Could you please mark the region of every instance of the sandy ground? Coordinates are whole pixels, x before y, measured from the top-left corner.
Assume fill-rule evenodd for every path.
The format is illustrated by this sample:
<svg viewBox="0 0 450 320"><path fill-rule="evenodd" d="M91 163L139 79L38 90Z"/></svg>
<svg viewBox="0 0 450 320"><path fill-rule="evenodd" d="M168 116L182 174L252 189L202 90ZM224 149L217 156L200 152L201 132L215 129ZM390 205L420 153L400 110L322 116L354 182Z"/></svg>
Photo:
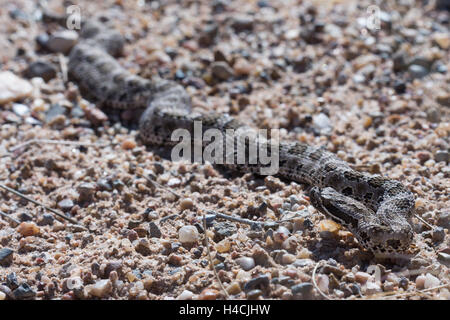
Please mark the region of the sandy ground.
<svg viewBox="0 0 450 320"><path fill-rule="evenodd" d="M374 3L367 1L179 1L132 1L76 2L84 18L100 12L111 17L127 41L125 53L119 60L124 67L145 77L160 76L180 82L192 96L194 108L230 113L242 121L261 128L279 128L283 138L324 146L359 170L382 174L402 182L416 194L416 216L414 224L418 254L410 259L377 259L360 247L350 232L330 221L312 207L302 185L275 178L233 173L207 164L172 162L164 150L143 147L133 126L124 127L115 117L108 118L96 105L78 92L76 84L64 81L67 52L51 52L48 41L63 28L54 23L43 23L34 1L1 1L0 18L1 70L29 80L16 82L15 93L0 104L0 183L50 207L79 223L79 227L4 189L0 189L0 299L203 299L372 299L449 299L450 229L449 169L449 12L411 1ZM262 230L252 229L249 224L229 221L211 215L211 211L267 223ZM367 24L367 7L379 4L379 27ZM205 243L202 216L209 213L207 230L209 254ZM50 1L50 9L64 12L58 1ZM40 68L29 69L36 60L44 63ZM5 78L0 75L0 87L5 93ZM57 40L53 51L64 51ZM33 139L53 140L26 143ZM279 226L273 221L288 220ZM68 35L62 44L72 41Z"/></svg>

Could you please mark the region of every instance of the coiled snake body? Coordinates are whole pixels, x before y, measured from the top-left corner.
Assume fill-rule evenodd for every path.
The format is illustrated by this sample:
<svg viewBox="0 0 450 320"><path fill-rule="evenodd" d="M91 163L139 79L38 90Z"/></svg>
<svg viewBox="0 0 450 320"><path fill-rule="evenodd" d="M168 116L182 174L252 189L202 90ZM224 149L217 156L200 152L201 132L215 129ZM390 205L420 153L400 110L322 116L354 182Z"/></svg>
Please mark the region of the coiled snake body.
<svg viewBox="0 0 450 320"><path fill-rule="evenodd" d="M311 186L310 197L312 204L319 210L350 230L364 247L376 253L406 252L410 247L414 236L410 221L415 202L413 194L399 182L381 176L357 172L350 168L348 164L322 148L295 142L280 142L277 151L279 155L279 176ZM146 108L140 119L139 128L140 135L145 144L167 145L172 144L171 135L175 128L184 128L192 132L194 121L201 121L204 129L215 128L224 131L228 129L240 129L243 133L249 128L227 114L210 113L206 114L193 113L191 109L190 98L184 88L175 82L161 79L145 79L130 73L122 67L114 57L121 52L124 42L121 35L98 20L91 19L83 24L79 43L71 50L69 61L69 74L79 85L99 102L108 107L117 109ZM256 172L259 166L247 164L226 166L241 171Z"/></svg>

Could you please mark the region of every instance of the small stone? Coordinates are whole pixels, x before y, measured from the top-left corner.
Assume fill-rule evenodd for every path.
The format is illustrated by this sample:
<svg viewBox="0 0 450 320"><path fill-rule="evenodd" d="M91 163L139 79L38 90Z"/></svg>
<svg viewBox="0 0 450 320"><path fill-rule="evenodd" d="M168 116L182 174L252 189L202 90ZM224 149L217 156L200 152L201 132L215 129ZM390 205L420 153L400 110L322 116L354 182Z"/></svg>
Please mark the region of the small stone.
<svg viewBox="0 0 450 320"><path fill-rule="evenodd" d="M236 75L241 76L248 76L251 72L253 68L252 66L246 59L240 58L234 63L233 68Z"/></svg>
<svg viewBox="0 0 450 320"><path fill-rule="evenodd" d="M136 245L135 246L135 251L143 255L143 256L147 256L151 254L152 252L148 241L144 239L140 239Z"/></svg>
<svg viewBox="0 0 450 320"><path fill-rule="evenodd" d="M298 73L303 73L309 70L312 66L312 59L309 57L302 55L298 55L292 62L292 64L295 72Z"/></svg>
<svg viewBox="0 0 450 320"><path fill-rule="evenodd" d="M419 289L423 289L425 284L426 277L425 275L421 275L417 277L415 282L416 284L416 288Z"/></svg>
<svg viewBox="0 0 450 320"><path fill-rule="evenodd" d="M121 146L123 150L131 150L135 148L136 146L136 142L133 140L126 140L122 142Z"/></svg>
<svg viewBox="0 0 450 320"><path fill-rule="evenodd" d="M193 244L197 242L199 238L199 234L197 228L194 226L184 226L180 228L178 233L179 237L179 241L183 244Z"/></svg>
<svg viewBox="0 0 450 320"><path fill-rule="evenodd" d="M238 17L234 17L232 21L231 26L236 32L249 31L251 31L253 28L253 24L254 22L252 17L248 16L236 16Z"/></svg>
<svg viewBox="0 0 450 320"><path fill-rule="evenodd" d="M429 273L427 273L425 277L424 286L425 289L427 289L435 287L440 285L440 280L436 277Z"/></svg>
<svg viewBox="0 0 450 320"><path fill-rule="evenodd" d="M39 219L38 225L42 226L47 225L53 225L55 219L53 215L48 213L45 213L40 220Z"/></svg>
<svg viewBox="0 0 450 320"><path fill-rule="evenodd" d="M12 263L13 259L13 250L9 248L3 248L1 249L0 250L0 265L4 267L7 267Z"/></svg>
<svg viewBox="0 0 450 320"><path fill-rule="evenodd" d="M322 220L319 224L319 228L321 232L328 232L332 234L337 234L341 228L341 226L335 222L327 219L328 220Z"/></svg>
<svg viewBox="0 0 450 320"><path fill-rule="evenodd" d="M238 282L234 281L226 288L227 293L233 295L239 294L241 292L241 288Z"/></svg>
<svg viewBox="0 0 450 320"><path fill-rule="evenodd" d="M433 34L433 39L435 42L441 49L446 50L450 48L450 37L448 33L440 32Z"/></svg>
<svg viewBox="0 0 450 320"><path fill-rule="evenodd" d="M54 33L50 36L46 45L48 49L54 52L67 53L71 50L78 40L78 33L73 30L61 30L63 31L58 31Z"/></svg>
<svg viewBox="0 0 450 320"><path fill-rule="evenodd" d="M24 104L14 103L12 107L13 112L17 115L21 117L23 117L29 114L30 112L30 108Z"/></svg>
<svg viewBox="0 0 450 320"><path fill-rule="evenodd" d="M14 298L19 300L21 299L25 299L32 298L36 296L36 292L26 283L22 283L18 288L13 291Z"/></svg>
<svg viewBox="0 0 450 320"><path fill-rule="evenodd" d="M318 130L321 132L328 132L332 130L332 127L331 122L328 116L323 113L319 113L321 114L315 115L313 117L313 126Z"/></svg>
<svg viewBox="0 0 450 320"><path fill-rule="evenodd" d="M108 120L108 118L106 114L98 108L94 107L89 107L84 110L87 119L95 126L99 126Z"/></svg>
<svg viewBox="0 0 450 320"><path fill-rule="evenodd" d="M235 224L228 222L220 222L214 224L214 232L216 236L219 240L230 236L236 233L237 232L237 228Z"/></svg>
<svg viewBox="0 0 450 320"><path fill-rule="evenodd" d="M262 294L262 291L258 289L257 289L249 291L246 295L247 297L247 299L252 300L259 298Z"/></svg>
<svg viewBox="0 0 450 320"><path fill-rule="evenodd" d="M222 80L227 80L234 75L234 71L229 66L226 62L220 61L218 62L214 62L211 66L211 71L214 77L215 76L217 79Z"/></svg>
<svg viewBox="0 0 450 320"><path fill-rule="evenodd" d="M450 266L450 254L442 252L441 252L439 253L438 254L438 258L436 259L442 263L447 266Z"/></svg>
<svg viewBox="0 0 450 320"><path fill-rule="evenodd" d="M3 71L5 72L0 72L0 104L5 104L9 102L20 100L30 96L33 90L32 85L27 81L18 77L14 73L7 71Z"/></svg>
<svg viewBox="0 0 450 320"><path fill-rule="evenodd" d="M161 238L162 234L159 228L156 224L156 223L152 221L152 222L149 223L149 237L152 238Z"/></svg>
<svg viewBox="0 0 450 320"><path fill-rule="evenodd" d="M180 300L192 300L194 296L194 293L188 290L185 290L175 299Z"/></svg>
<svg viewBox="0 0 450 320"><path fill-rule="evenodd" d="M255 266L255 262L253 258L249 257L242 257L235 260L238 265L244 270L247 271L253 269Z"/></svg>
<svg viewBox="0 0 450 320"><path fill-rule="evenodd" d="M177 178L172 178L167 182L167 186L172 188L175 187L179 186L181 184L181 180Z"/></svg>
<svg viewBox="0 0 450 320"><path fill-rule="evenodd" d="M313 288L313 286L311 283L307 282L303 283L302 283L292 286L291 289L292 294L295 295L301 294L302 296L306 296L310 294Z"/></svg>
<svg viewBox="0 0 450 320"><path fill-rule="evenodd" d="M317 277L317 285L320 290L325 293L327 293L329 289L329 277L326 275L325 275L322 274Z"/></svg>
<svg viewBox="0 0 450 320"><path fill-rule="evenodd" d="M369 275L368 273L360 271L355 274L355 281L356 281L361 284L365 284L370 277L370 273Z"/></svg>
<svg viewBox="0 0 450 320"><path fill-rule="evenodd" d="M269 276L265 275L261 275L252 279L246 283L244 287L244 291L248 292L259 287L268 287L270 283L270 281Z"/></svg>
<svg viewBox="0 0 450 320"><path fill-rule="evenodd" d="M219 295L219 291L218 291L214 289L205 288L200 294L198 298L200 300L216 300Z"/></svg>
<svg viewBox="0 0 450 320"><path fill-rule="evenodd" d="M26 70L25 70L23 75L27 78L31 78L38 77L42 78L43 80L47 82L52 79L56 77L57 69L51 64L45 61L35 61L30 64Z"/></svg>
<svg viewBox="0 0 450 320"><path fill-rule="evenodd" d="M440 104L447 107L450 107L450 93L446 92L440 92L437 96L436 101Z"/></svg>
<svg viewBox="0 0 450 320"><path fill-rule="evenodd" d="M285 254L282 256L281 263L284 265L286 265L294 263L296 261L296 257L294 255L290 254Z"/></svg>
<svg viewBox="0 0 450 320"><path fill-rule="evenodd" d="M441 119L441 116L439 110L436 108L431 108L426 111L427 116L427 120L434 123L439 123Z"/></svg>
<svg viewBox="0 0 450 320"><path fill-rule="evenodd" d="M422 78L428 75L429 71L423 66L415 64L413 64L409 66L408 70L412 77L415 78Z"/></svg>
<svg viewBox="0 0 450 320"><path fill-rule="evenodd" d="M424 163L431 158L431 157L430 153L426 152L419 152L418 154L417 152L417 157L422 164Z"/></svg>
<svg viewBox="0 0 450 320"><path fill-rule="evenodd" d="M180 203L180 207L182 211L183 210L192 209L194 207L194 203L192 199L188 198L183 199Z"/></svg>
<svg viewBox="0 0 450 320"><path fill-rule="evenodd" d="M0 291L0 301L2 301L6 299L6 294Z"/></svg>
<svg viewBox="0 0 450 320"><path fill-rule="evenodd" d="M444 228L450 229L450 211L446 211L438 213L437 221L437 225Z"/></svg>
<svg viewBox="0 0 450 320"><path fill-rule="evenodd" d="M32 222L23 222L18 226L17 230L21 235L25 237L29 236L33 236L39 234L41 229Z"/></svg>
<svg viewBox="0 0 450 320"><path fill-rule="evenodd" d="M279 243L283 243L289 236L290 234L289 230L285 227L284 226L280 226L273 234L273 238L275 242Z"/></svg>
<svg viewBox="0 0 450 320"><path fill-rule="evenodd" d="M78 201L81 202L93 200L92 199L96 190L96 185L92 183L82 183L77 187L77 191L79 194Z"/></svg>
<svg viewBox="0 0 450 320"><path fill-rule="evenodd" d="M450 153L446 151L440 150L436 152L435 156L435 160L436 162L440 162L442 161L448 163L450 159Z"/></svg>
<svg viewBox="0 0 450 320"><path fill-rule="evenodd" d="M112 285L110 280L108 279L104 279L106 280L100 280L98 281L94 284L86 287L87 293L92 296L98 297L99 298L103 298L110 293L112 289Z"/></svg>
<svg viewBox="0 0 450 320"><path fill-rule="evenodd" d="M24 222L28 221L32 221L33 220L33 216L29 213L27 212L23 212L21 213L20 213L19 217L20 221Z"/></svg>
<svg viewBox="0 0 450 320"><path fill-rule="evenodd" d="M72 200L67 198L62 200L57 204L58 208L65 212L67 212L71 210L73 208L74 204Z"/></svg>
<svg viewBox="0 0 450 320"><path fill-rule="evenodd" d="M231 245L231 241L228 239L223 239L215 245L217 252L221 253L225 253L230 251Z"/></svg>
<svg viewBox="0 0 450 320"><path fill-rule="evenodd" d="M444 229L441 227L437 227L433 229L432 234L432 240L436 242L442 242L445 238L445 234L446 236Z"/></svg>

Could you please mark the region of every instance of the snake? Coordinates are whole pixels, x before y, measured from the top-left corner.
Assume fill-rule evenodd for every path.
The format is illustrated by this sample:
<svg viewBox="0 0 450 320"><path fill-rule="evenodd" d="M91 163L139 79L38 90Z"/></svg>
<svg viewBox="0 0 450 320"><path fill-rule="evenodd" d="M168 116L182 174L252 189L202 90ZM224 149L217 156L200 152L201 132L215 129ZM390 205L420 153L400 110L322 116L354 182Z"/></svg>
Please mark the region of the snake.
<svg viewBox="0 0 450 320"><path fill-rule="evenodd" d="M103 16L83 21L78 42L71 50L68 57L68 70L70 77L80 89L104 108L115 110L144 110L137 123L139 127L139 135L144 145L157 146L173 146L174 142L171 137L174 130L182 128L192 133L196 122L202 123L202 130L214 129L224 132L231 129L241 132L234 137L239 146L249 152L249 140L239 139L253 129L227 113L209 112L198 112L193 110L190 96L183 86L174 81L161 78L156 75L148 79L132 73L122 66L116 58L122 54L125 43L124 37L119 32L109 25L110 21ZM321 146L310 145L294 141L279 141L276 146L279 164L277 176L306 185L311 203L318 210L334 221L348 229L358 241L362 247L375 254L409 253L414 245L414 233L411 219L413 215L415 203L414 194L400 182L380 175L356 171L349 164ZM225 164L227 168L241 172L257 173L263 164L246 162ZM274 146L267 139L257 139L260 148L268 148ZM231 151L235 157L237 152Z"/></svg>

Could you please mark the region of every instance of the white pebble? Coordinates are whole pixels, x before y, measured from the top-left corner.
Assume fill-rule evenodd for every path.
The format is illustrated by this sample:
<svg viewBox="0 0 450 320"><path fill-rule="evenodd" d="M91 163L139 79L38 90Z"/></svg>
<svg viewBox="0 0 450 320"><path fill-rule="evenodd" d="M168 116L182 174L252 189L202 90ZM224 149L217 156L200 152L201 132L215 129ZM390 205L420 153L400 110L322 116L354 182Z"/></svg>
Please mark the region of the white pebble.
<svg viewBox="0 0 450 320"><path fill-rule="evenodd" d="M326 275L318 275L317 280L317 285L320 290L325 293L327 293L329 289L329 277Z"/></svg>
<svg viewBox="0 0 450 320"><path fill-rule="evenodd" d="M3 72L0 72L0 104L5 104L12 101L16 101L30 96L33 90L32 85L27 81L18 77L12 72L7 71Z"/></svg>
<svg viewBox="0 0 450 320"><path fill-rule="evenodd" d="M435 287L440 285L440 280L436 277L434 276L429 273L427 273L425 277L424 286L425 289L427 289Z"/></svg>
<svg viewBox="0 0 450 320"><path fill-rule="evenodd" d="M6 294L0 291L0 301L7 299L6 298Z"/></svg>
<svg viewBox="0 0 450 320"><path fill-rule="evenodd" d="M243 270L247 271L250 270L255 267L255 262L253 258L249 257L242 257L235 260L237 264L239 264Z"/></svg>
<svg viewBox="0 0 450 320"><path fill-rule="evenodd" d="M183 244L189 244L196 243L198 240L199 236L197 228L193 226L184 226L179 229L179 241Z"/></svg>
<svg viewBox="0 0 450 320"><path fill-rule="evenodd" d="M281 263L285 265L294 263L296 261L296 257L294 255L290 254L285 254L282 256Z"/></svg>
<svg viewBox="0 0 450 320"><path fill-rule="evenodd" d="M417 277L415 282L416 284L416 288L419 289L423 289L424 287L426 277L425 275L421 275Z"/></svg>
<svg viewBox="0 0 450 320"><path fill-rule="evenodd" d="M192 299L194 295L194 293L188 290L185 290L175 299L180 300L192 300Z"/></svg>
<svg viewBox="0 0 450 320"><path fill-rule="evenodd" d="M365 286L365 288L364 293L367 295L372 295L378 293L382 291L381 287L376 283L374 282L367 282Z"/></svg>

